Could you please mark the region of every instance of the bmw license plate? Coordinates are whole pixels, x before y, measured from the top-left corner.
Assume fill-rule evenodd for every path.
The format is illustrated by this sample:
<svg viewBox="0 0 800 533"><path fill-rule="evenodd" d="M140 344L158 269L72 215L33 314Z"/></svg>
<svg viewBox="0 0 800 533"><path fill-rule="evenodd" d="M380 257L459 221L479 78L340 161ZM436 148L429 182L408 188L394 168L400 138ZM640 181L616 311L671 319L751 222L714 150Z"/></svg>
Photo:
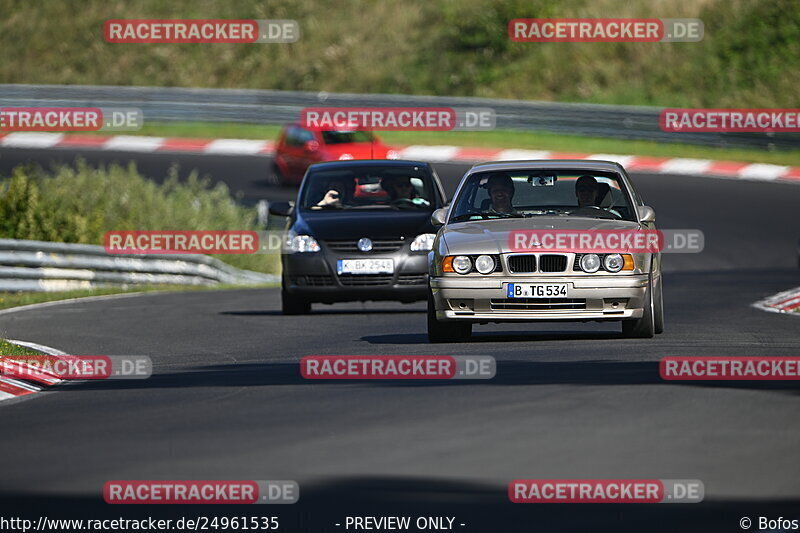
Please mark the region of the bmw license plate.
<svg viewBox="0 0 800 533"><path fill-rule="evenodd" d="M568 284L564 283L534 284L516 283L506 283L506 293L508 298L566 298L568 294Z"/></svg>
<svg viewBox="0 0 800 533"><path fill-rule="evenodd" d="M394 264L393 259L342 259L337 261L337 274L392 274L394 271Z"/></svg>

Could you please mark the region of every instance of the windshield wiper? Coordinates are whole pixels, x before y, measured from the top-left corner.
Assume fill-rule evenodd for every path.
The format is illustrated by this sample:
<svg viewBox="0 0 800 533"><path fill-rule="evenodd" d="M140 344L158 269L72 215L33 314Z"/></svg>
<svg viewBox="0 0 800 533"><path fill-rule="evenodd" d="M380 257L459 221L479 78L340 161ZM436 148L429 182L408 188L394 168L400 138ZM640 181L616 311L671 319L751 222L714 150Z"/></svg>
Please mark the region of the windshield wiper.
<svg viewBox="0 0 800 533"><path fill-rule="evenodd" d="M452 222L459 222L463 221L468 220L473 217L480 217L481 219L502 218L524 218L524 215L520 214L509 213L489 212L474 212L470 213L466 213L462 214L456 216L451 219Z"/></svg>

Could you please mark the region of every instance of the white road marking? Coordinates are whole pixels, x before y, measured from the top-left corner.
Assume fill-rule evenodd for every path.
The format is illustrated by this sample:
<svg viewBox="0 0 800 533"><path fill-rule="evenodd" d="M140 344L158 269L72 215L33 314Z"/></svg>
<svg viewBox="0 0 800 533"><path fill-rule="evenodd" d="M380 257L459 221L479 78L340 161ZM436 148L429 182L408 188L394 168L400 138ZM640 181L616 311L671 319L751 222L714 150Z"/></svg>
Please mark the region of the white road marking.
<svg viewBox="0 0 800 533"><path fill-rule="evenodd" d="M133 151L136 152L154 152L164 143L165 139L161 137L131 136L114 136L101 146L103 150Z"/></svg>
<svg viewBox="0 0 800 533"><path fill-rule="evenodd" d="M498 161L510 161L527 160L546 159L550 157L551 151L545 151L523 150L517 149L502 150L498 155Z"/></svg>
<svg viewBox="0 0 800 533"><path fill-rule="evenodd" d="M228 154L251 155L258 154L270 146L263 141L242 139L216 139L204 147L203 152L209 154Z"/></svg>
<svg viewBox="0 0 800 533"><path fill-rule="evenodd" d="M15 132L0 138L0 145L5 147L26 148L50 148L55 146L60 143L64 136L64 134L32 132Z"/></svg>
<svg viewBox="0 0 800 533"><path fill-rule="evenodd" d="M616 162L622 165L623 167L629 164L629 162L636 158L634 156L624 155L606 154L594 154L585 158L588 160L602 160Z"/></svg>
<svg viewBox="0 0 800 533"><path fill-rule="evenodd" d="M712 162L711 160L701 159L692 159L676 158L666 161L660 168L659 172L663 173L686 174L702 174L711 166Z"/></svg>
<svg viewBox="0 0 800 533"><path fill-rule="evenodd" d="M790 167L786 166L773 165L769 164L752 164L743 168L738 172L738 176L747 179L770 180L775 180L789 171Z"/></svg>
<svg viewBox="0 0 800 533"><path fill-rule="evenodd" d="M400 159L428 161L448 161L453 159L461 147L444 145L436 146L412 145L398 150L400 155Z"/></svg>

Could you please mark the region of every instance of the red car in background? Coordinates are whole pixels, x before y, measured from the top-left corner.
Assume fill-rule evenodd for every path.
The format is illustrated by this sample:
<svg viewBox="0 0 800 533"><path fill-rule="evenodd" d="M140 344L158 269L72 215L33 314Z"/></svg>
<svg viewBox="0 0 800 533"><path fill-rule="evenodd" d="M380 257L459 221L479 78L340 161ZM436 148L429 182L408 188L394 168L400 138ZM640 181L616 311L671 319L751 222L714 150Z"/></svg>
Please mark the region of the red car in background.
<svg viewBox="0 0 800 533"><path fill-rule="evenodd" d="M362 159L397 159L397 153L382 143L380 139L371 132L360 130L347 130L341 131L306 128L297 123L285 125L282 129L276 146L273 164L274 181L284 184L297 184L301 182L307 168L312 164L324 161Z"/></svg>

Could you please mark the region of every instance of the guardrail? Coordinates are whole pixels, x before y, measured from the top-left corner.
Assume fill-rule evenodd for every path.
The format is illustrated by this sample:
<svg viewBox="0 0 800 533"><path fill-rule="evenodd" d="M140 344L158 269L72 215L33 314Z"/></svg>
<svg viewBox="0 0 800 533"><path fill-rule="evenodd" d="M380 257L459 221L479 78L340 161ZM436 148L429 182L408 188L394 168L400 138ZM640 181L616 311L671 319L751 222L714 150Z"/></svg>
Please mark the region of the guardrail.
<svg viewBox="0 0 800 533"><path fill-rule="evenodd" d="M449 97L258 90L59 85L7 85L0 85L0 106L76 106L135 107L143 110L145 121L196 121L277 124L298 120L302 108L313 106L349 107L358 106L388 107L392 106L487 107L495 109L497 129L535 130L556 133L731 147L754 147L767 149L800 147L800 134L784 133L689 133L663 132L659 126L660 107L557 103L550 102L459 97Z"/></svg>
<svg viewBox="0 0 800 533"><path fill-rule="evenodd" d="M0 291L60 291L115 286L171 284L184 285L213 285L219 283L245 285L277 282L278 276L237 269L212 257L201 255L150 254L146 255L118 254L108 254L102 246L23 240L0 239Z"/></svg>

